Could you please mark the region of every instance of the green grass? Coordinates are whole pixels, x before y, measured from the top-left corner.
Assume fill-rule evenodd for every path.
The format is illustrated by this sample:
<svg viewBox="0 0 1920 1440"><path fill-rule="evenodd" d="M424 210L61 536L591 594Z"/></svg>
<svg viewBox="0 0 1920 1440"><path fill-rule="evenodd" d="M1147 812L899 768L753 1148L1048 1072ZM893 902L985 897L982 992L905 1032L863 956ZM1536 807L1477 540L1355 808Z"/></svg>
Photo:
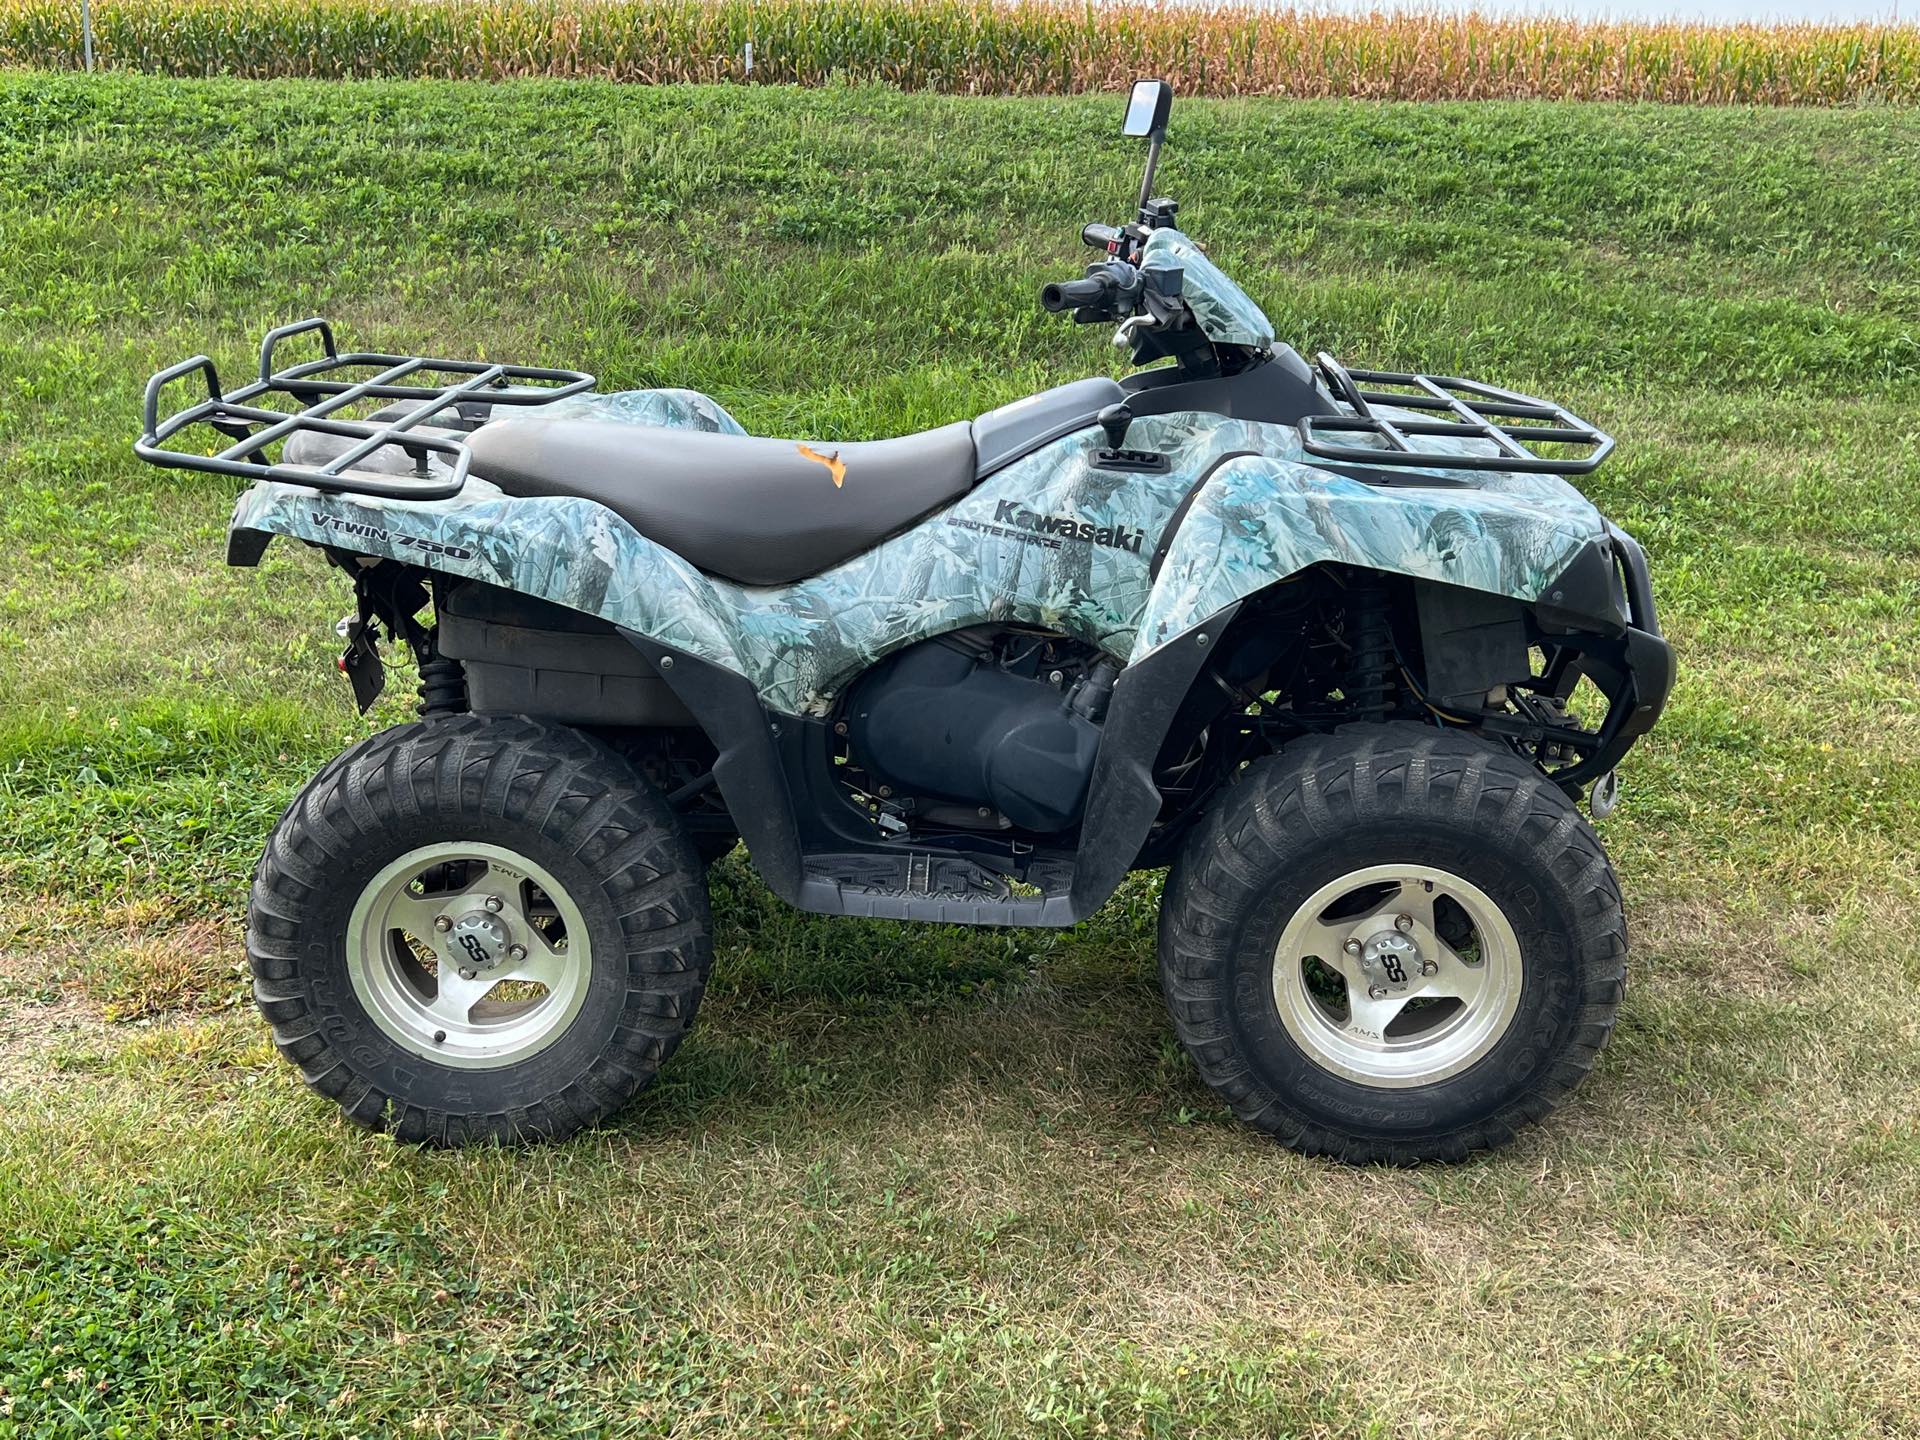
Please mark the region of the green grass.
<svg viewBox="0 0 1920 1440"><path fill-rule="evenodd" d="M1301 346L1545 390L1621 435L1594 498L1646 542L1683 677L1667 718L1627 765L1624 808L1603 826L1629 898L1634 978L1615 1042L1576 1103L1509 1151L1450 1170L1357 1173L1282 1153L1229 1122L1172 1046L1152 974L1153 879L1068 935L908 929L789 915L734 856L716 872L719 960L709 1007L660 1082L606 1132L531 1154L420 1154L349 1130L274 1057L245 1001L237 930L251 861L279 805L344 741L403 714L399 697L358 721L330 664L344 594L310 553L276 546L259 572L222 566L223 486L141 468L128 453L145 375L201 347L238 368L265 324L328 312L350 342L581 364L612 387L681 382L714 392L753 429L857 438L945 422L1110 363L1101 337L1044 317L1034 290L1079 266L1078 224L1119 214L1140 157L1111 135L1112 101L912 99L889 91L103 81L5 74L0 91L0 1105L0 1435L901 1434L1784 1437L1905 1435L1920 1429L1920 1152L1916 926L1920 921L1920 420L1920 114L1186 102L1162 175L1188 222Z"/></svg>

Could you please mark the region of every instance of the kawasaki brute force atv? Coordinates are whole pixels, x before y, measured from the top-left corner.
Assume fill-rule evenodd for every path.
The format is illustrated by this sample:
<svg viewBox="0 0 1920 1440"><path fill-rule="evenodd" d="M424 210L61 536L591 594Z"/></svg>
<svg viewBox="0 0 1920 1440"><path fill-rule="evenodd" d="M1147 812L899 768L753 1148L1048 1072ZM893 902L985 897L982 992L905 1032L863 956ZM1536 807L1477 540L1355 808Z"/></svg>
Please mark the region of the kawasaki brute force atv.
<svg viewBox="0 0 1920 1440"><path fill-rule="evenodd" d="M383 637L409 646L420 676L419 720L374 735L331 762L293 801L269 841L253 886L248 944L257 1000L283 1054L355 1120L434 1144L562 1136L610 1114L651 1079L691 1026L712 958L704 863L741 841L771 890L807 912L979 925L1068 926L1094 913L1130 870L1167 866L1158 962L1174 1025L1203 1077L1245 1121L1300 1149L1358 1160L1449 1158L1501 1142L1570 1092L1607 1038L1624 985L1625 931L1616 877L1576 803L1612 804L1614 766L1659 714L1673 679L1640 548L1562 479L1598 466L1613 442L1557 405L1470 381L1306 363L1175 222L1176 205L1151 189L1171 94L1142 81L1124 128L1151 141L1136 217L1083 232L1101 258L1040 300L1082 323L1114 323L1139 372L1081 380L925 433L859 444L752 437L714 400L683 389L601 394L578 372L342 351L319 319L269 333L255 380L226 393L205 356L156 374L145 396L144 459L251 479L231 519L228 562L251 567L276 535L318 546L354 583L342 665L363 707L380 691ZM207 397L163 418L162 392L197 375Z"/></svg>

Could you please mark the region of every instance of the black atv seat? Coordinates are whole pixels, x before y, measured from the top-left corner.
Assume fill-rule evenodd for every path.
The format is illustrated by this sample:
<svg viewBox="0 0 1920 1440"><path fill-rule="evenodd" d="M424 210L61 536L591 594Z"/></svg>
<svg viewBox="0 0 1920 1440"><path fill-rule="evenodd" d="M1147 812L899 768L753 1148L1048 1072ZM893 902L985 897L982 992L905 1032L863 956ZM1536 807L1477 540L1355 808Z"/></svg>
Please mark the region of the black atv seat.
<svg viewBox="0 0 1920 1440"><path fill-rule="evenodd" d="M515 496L576 496L604 504L644 535L678 554L701 570L749 585L791 584L860 553L962 495L985 473L1059 436L1092 425L1099 409L1122 398L1115 382L1098 378L1047 391L979 418L893 439L850 443L810 442L632 425L590 418L542 418L538 413L492 421L470 434L471 472Z"/></svg>

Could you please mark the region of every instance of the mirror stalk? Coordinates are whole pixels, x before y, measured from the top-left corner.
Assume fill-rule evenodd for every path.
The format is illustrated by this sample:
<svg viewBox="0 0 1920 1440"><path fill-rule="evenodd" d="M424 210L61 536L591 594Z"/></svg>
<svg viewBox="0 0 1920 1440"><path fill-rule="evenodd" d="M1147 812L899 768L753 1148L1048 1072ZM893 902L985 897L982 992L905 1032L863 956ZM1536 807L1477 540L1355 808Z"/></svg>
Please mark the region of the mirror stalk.
<svg viewBox="0 0 1920 1440"><path fill-rule="evenodd" d="M1155 130L1150 136L1148 153L1138 200L1138 209L1143 215L1152 196L1157 167L1164 139L1164 130Z"/></svg>

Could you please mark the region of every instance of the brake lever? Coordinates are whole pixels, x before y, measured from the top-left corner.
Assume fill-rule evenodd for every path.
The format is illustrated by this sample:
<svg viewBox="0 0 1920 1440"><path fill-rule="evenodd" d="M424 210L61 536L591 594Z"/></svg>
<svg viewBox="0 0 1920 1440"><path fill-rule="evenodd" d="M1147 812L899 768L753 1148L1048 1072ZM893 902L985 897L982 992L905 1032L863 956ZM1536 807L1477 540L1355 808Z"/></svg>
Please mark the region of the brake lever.
<svg viewBox="0 0 1920 1440"><path fill-rule="evenodd" d="M1130 317L1121 323L1111 340L1115 348L1126 348L1131 341L1133 332L1137 329L1149 329L1156 328L1162 323L1159 318L1149 313L1141 313Z"/></svg>

